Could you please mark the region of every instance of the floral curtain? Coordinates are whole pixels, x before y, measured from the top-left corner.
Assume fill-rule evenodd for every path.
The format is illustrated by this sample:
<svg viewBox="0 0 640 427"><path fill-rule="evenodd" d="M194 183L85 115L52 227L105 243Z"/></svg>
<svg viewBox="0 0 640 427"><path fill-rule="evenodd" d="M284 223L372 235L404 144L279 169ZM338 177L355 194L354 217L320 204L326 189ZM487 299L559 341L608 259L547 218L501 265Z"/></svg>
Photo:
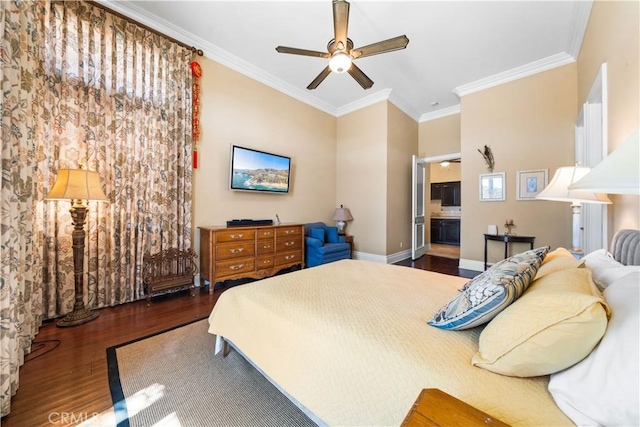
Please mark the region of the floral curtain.
<svg viewBox="0 0 640 427"><path fill-rule="evenodd" d="M74 279L69 202L44 200L60 168L84 168L99 172L108 203L90 202L86 226L87 236L85 246L85 305L90 308L109 306L142 298L144 293L141 277L143 255L167 248L191 248L191 80L190 67L191 51L94 5L78 1L49 1L0 1L0 71L2 75L2 162L1 241L2 275L0 299L2 305L0 377L3 415L9 412L10 398L18 387L18 369L43 319L64 315L73 309Z"/></svg>

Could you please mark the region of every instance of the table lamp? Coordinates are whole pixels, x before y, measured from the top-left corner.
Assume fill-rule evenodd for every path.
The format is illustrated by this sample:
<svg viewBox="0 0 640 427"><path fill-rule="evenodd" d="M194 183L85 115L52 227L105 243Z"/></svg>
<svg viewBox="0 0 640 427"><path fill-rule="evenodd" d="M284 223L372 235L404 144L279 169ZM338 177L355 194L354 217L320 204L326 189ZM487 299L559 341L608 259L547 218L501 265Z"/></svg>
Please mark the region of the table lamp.
<svg viewBox="0 0 640 427"><path fill-rule="evenodd" d="M70 212L74 227L72 234L73 246L75 301L73 311L67 314L56 323L58 327L74 326L88 322L98 317L99 313L86 308L83 301L85 233L84 227L87 211L87 201L103 201L107 200L100 184L100 177L98 173L80 169L59 169L56 181L45 199L52 200L71 200Z"/></svg>
<svg viewBox="0 0 640 427"><path fill-rule="evenodd" d="M580 227L581 203L589 203L610 204L611 202L606 195L593 192L571 190L569 187L587 174L591 169L587 167L572 166L568 167L561 167L557 169L554 176L548 186L536 196L537 199L568 202L571 204L573 218L572 231L572 252L582 252L580 240Z"/></svg>
<svg viewBox="0 0 640 427"><path fill-rule="evenodd" d="M341 236L345 234L344 228L346 224L345 221L349 221L354 220L348 208L344 208L341 204L340 208L336 208L334 212L332 219L337 221L338 232Z"/></svg>
<svg viewBox="0 0 640 427"><path fill-rule="evenodd" d="M640 131L638 129L587 174L570 186L570 190L589 191L612 194L640 194L640 142L639 135Z"/></svg>

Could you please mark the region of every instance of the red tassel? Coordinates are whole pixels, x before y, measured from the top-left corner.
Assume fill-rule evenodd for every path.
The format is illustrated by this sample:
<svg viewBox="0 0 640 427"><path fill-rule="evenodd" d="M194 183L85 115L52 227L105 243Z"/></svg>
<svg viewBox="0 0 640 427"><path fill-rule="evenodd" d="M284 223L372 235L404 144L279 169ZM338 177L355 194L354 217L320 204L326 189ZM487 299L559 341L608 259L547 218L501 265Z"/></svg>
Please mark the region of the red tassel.
<svg viewBox="0 0 640 427"><path fill-rule="evenodd" d="M195 151L194 149L192 158L193 160L193 169L197 169L198 167L198 153L196 149Z"/></svg>

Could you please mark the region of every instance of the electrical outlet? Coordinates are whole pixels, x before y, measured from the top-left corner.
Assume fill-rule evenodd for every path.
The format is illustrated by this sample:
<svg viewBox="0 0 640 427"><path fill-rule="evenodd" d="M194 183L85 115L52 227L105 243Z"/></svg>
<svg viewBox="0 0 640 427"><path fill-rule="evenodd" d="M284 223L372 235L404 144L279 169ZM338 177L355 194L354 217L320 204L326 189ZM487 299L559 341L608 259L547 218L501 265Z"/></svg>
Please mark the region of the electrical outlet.
<svg viewBox="0 0 640 427"><path fill-rule="evenodd" d="M403 248L403 243L401 240L400 244L400 248Z"/></svg>

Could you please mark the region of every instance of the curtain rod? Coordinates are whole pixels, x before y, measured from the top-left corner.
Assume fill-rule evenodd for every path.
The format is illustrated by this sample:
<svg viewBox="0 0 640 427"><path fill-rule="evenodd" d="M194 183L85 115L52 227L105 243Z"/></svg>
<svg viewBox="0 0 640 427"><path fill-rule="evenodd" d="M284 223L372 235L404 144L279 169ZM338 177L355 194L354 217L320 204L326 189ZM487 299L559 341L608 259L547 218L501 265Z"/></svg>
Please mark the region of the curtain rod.
<svg viewBox="0 0 640 427"><path fill-rule="evenodd" d="M88 3L92 5L100 8L108 12L126 20L134 24L143 28L148 31L165 38L181 46L190 50L195 53L199 56L203 56L203 50L199 49L194 46L191 46L152 28L116 11L97 2L92 0L84 0Z"/></svg>

